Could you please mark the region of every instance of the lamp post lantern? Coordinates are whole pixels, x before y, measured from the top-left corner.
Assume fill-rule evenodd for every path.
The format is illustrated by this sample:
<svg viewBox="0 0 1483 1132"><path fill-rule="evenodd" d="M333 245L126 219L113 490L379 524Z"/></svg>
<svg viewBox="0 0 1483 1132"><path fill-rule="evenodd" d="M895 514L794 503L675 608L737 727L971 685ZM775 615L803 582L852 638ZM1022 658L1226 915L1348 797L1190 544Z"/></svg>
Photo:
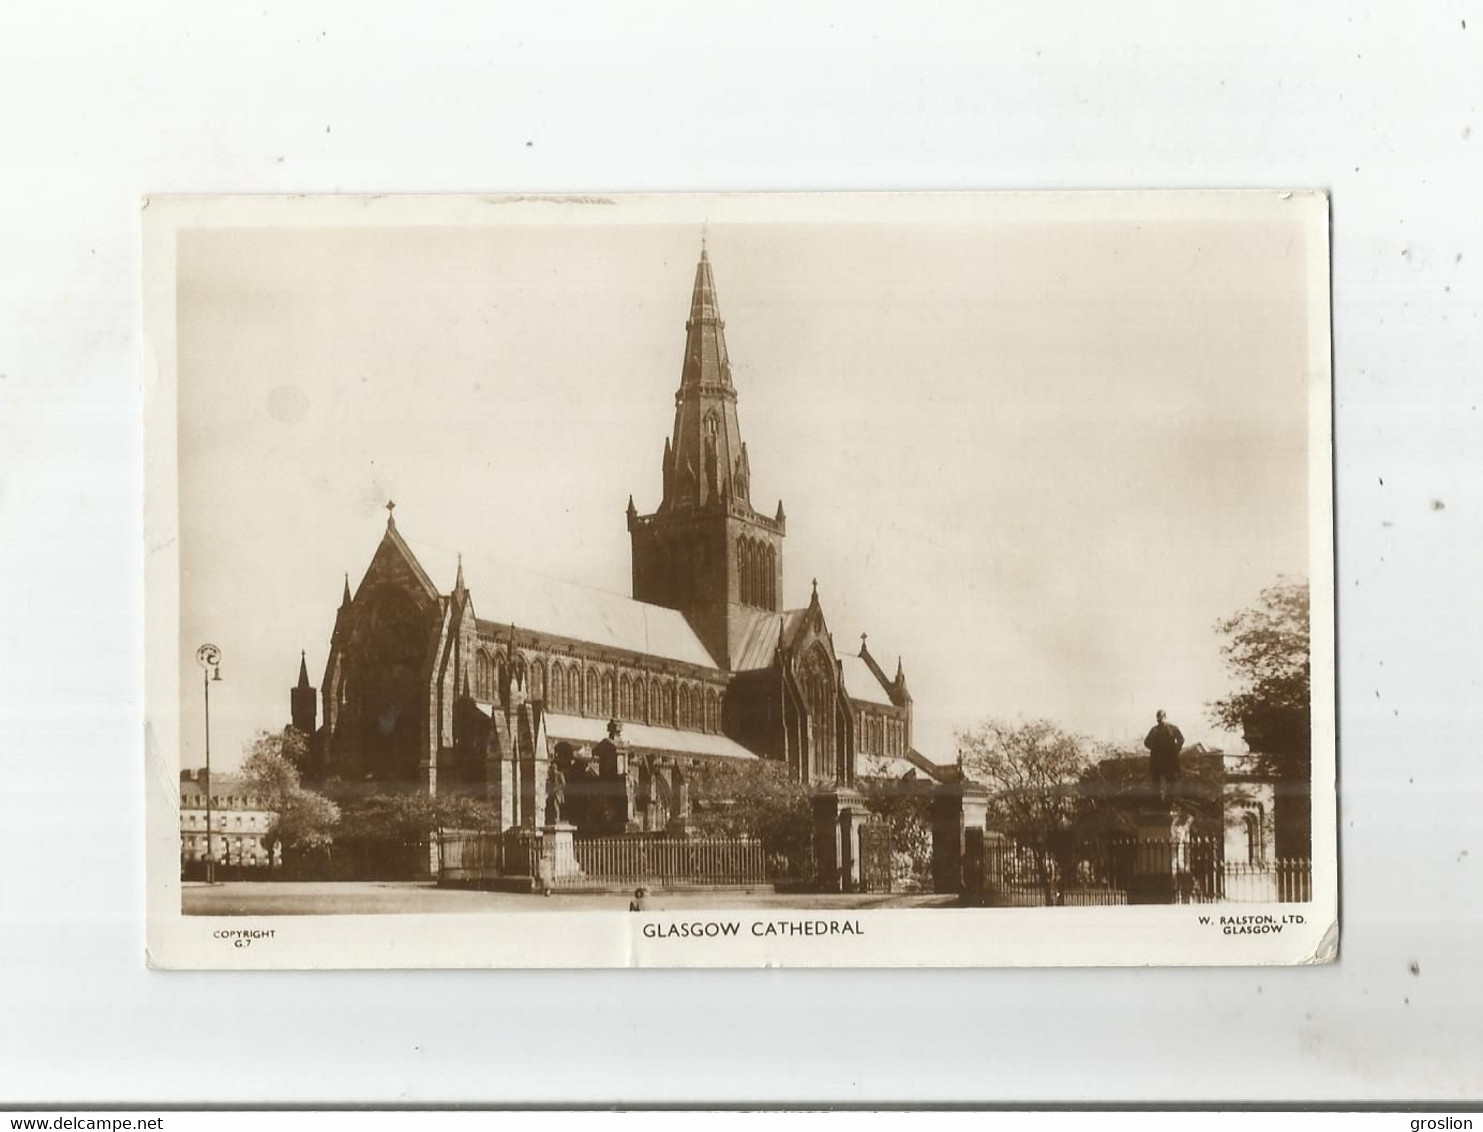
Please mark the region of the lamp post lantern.
<svg viewBox="0 0 1483 1132"><path fill-rule="evenodd" d="M196 653L197 662L203 668L203 686L205 721L205 750L206 846L205 863L206 881L209 885L215 881L212 822L212 784L210 757L210 683L221 681L219 668L221 657L220 648L208 643L199 647Z"/></svg>

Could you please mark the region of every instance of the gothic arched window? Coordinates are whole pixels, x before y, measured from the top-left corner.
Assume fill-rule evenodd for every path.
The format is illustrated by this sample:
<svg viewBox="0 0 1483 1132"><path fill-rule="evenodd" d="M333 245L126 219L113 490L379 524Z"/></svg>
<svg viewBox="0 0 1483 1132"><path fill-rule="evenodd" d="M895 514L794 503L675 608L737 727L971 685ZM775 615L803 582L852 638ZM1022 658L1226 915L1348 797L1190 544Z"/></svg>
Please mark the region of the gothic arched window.
<svg viewBox="0 0 1483 1132"><path fill-rule="evenodd" d="M476 653L474 667L474 685L473 694L475 699L484 702L491 702L492 670L490 659L487 653L481 649Z"/></svg>
<svg viewBox="0 0 1483 1132"><path fill-rule="evenodd" d="M808 718L809 748L809 781L828 780L835 778L835 733L834 684L831 677L829 660L821 647L814 647L801 665L800 682Z"/></svg>

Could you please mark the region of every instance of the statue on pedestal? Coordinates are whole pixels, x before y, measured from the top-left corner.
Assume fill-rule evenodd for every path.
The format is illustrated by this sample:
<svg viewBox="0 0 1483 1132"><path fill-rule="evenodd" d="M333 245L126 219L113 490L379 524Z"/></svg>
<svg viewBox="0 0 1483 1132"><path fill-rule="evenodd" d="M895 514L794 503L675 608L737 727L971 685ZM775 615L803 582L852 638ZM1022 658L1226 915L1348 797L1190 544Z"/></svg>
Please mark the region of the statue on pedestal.
<svg viewBox="0 0 1483 1132"><path fill-rule="evenodd" d="M563 811L565 804L565 776L554 760L549 763L546 787L546 824L551 825L559 824L562 820Z"/></svg>
<svg viewBox="0 0 1483 1132"><path fill-rule="evenodd" d="M1178 759L1184 745L1184 738L1179 728L1167 720L1165 711L1161 709L1156 712L1156 723L1146 736L1144 743L1151 755L1151 781L1158 790L1161 801L1166 801L1178 778L1179 770Z"/></svg>

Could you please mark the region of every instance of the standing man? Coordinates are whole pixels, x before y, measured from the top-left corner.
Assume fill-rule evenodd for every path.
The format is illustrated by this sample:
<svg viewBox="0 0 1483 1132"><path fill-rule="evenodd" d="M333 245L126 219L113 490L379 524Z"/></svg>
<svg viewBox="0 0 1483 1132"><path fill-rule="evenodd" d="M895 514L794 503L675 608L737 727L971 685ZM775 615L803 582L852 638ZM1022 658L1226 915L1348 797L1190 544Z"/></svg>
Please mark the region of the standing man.
<svg viewBox="0 0 1483 1132"><path fill-rule="evenodd" d="M1178 777L1178 758L1184 744L1184 738L1179 728L1166 720L1166 713L1161 709L1156 712L1156 723L1145 738L1145 747L1151 752L1151 775L1153 784L1158 788L1160 800L1166 800Z"/></svg>

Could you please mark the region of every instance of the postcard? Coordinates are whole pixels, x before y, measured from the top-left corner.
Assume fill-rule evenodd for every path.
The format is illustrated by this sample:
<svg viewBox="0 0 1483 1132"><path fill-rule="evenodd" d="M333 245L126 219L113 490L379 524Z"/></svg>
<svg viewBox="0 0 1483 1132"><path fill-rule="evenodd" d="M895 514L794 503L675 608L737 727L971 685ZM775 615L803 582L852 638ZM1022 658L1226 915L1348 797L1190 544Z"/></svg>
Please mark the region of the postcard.
<svg viewBox="0 0 1483 1132"><path fill-rule="evenodd" d="M1332 962L1338 944L1328 199L1319 191L488 197L154 197L145 201L147 959L159 968L1244 965Z"/></svg>

